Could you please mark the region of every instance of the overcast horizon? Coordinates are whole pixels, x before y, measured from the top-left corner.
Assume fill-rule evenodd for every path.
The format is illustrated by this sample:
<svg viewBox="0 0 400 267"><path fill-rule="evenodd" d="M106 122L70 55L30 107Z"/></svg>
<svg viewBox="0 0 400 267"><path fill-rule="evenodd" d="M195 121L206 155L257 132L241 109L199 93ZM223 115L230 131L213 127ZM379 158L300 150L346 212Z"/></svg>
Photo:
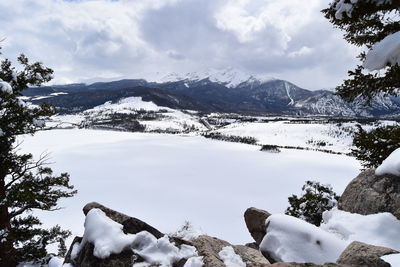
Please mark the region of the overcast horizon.
<svg viewBox="0 0 400 267"><path fill-rule="evenodd" d="M54 0L19 0L0 2L0 9L2 10L0 35L3 56L14 61L19 53L24 53L32 60L39 60L56 71L53 83L60 84L107 79L134 78L143 78L144 74L159 72L167 74L171 72L184 73L212 68L219 69L230 67L252 74L287 80L303 88L312 90L337 87L347 75L347 71L355 67L357 63L356 57L358 49L349 45L343 40L341 32L333 27L324 17L320 10L328 6L328 1L318 0L282 0L278 1L266 0L146 0L121 0L117 1L105 0L70 1Z"/></svg>

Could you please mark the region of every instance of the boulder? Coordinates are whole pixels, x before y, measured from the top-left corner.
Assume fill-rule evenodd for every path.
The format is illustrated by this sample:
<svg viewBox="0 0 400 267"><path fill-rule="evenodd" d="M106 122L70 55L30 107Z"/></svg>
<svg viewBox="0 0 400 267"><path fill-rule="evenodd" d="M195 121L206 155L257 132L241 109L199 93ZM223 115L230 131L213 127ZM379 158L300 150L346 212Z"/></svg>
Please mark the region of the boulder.
<svg viewBox="0 0 400 267"><path fill-rule="evenodd" d="M227 242L214 237L203 235L196 238L191 241L192 245L197 249L199 256L203 256L204 267L226 267L225 265L218 255L218 254L224 247L228 246L232 246L236 254L240 256L244 262L253 263L265 264L269 264L265 257L257 250L250 248L246 246L234 246Z"/></svg>
<svg viewBox="0 0 400 267"><path fill-rule="evenodd" d="M138 219L124 214L111 209L104 206L96 202L92 202L85 205L82 212L86 215L92 208L97 208L101 210L110 218L114 221L119 223L124 226L123 231L130 234L136 234L142 231L146 231L150 233L158 239L165 235L153 227L142 221Z"/></svg>
<svg viewBox="0 0 400 267"><path fill-rule="evenodd" d="M75 237L67 254L64 263L69 263L75 266L87 267L92 266L106 267L123 266L131 266L135 263L139 263L145 260L136 254L128 247L119 254L113 254L109 257L105 259L99 259L93 255L93 245L87 242L73 258L72 254L73 248L81 243L82 239L81 237ZM147 231L153 235L158 239L164 236L161 232L144 222L136 218L129 216L106 207L96 202L92 202L84 206L83 212L86 216L91 209L96 208L101 210L111 219L123 225L123 231L127 234L136 234L143 231ZM186 243L186 241L180 240L173 238L179 245Z"/></svg>
<svg viewBox="0 0 400 267"><path fill-rule="evenodd" d="M391 265L380 258L381 257L386 255L400 253L400 252L389 248L382 247L365 244L360 242L354 241L344 250L337 261L338 265L351 266L357 266L380 267L390 267Z"/></svg>
<svg viewBox="0 0 400 267"><path fill-rule="evenodd" d="M354 179L350 183L346 188L339 201L338 205L339 209L350 212L365 215L386 212L390 212L398 219L400 219L400 177L392 175L383 175L379 176L375 175L375 170L369 169L361 173Z"/></svg>
<svg viewBox="0 0 400 267"><path fill-rule="evenodd" d="M264 210L259 209L252 207L253 208L249 208L245 211L244 216L245 222L248 229L256 244L260 245L261 242L266 233L266 220L271 214Z"/></svg>
<svg viewBox="0 0 400 267"><path fill-rule="evenodd" d="M270 264L268 260L262 255L262 253L258 250L253 249L246 246L238 245L233 246L233 247L237 255L241 256L241 257L244 262L252 263L265 264Z"/></svg>

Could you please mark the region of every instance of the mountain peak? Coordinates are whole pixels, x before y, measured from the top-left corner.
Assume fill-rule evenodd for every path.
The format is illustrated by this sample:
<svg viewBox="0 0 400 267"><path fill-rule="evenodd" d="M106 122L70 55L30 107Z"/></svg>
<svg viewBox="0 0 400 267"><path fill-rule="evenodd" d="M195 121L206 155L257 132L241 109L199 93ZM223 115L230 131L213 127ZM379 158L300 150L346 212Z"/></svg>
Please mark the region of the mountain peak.
<svg viewBox="0 0 400 267"><path fill-rule="evenodd" d="M275 79L270 77L266 77L259 75L252 75L243 71L230 67L222 69L217 69L211 68L201 71L189 72L185 74L174 73L170 73L159 78L154 79L154 82L162 83L169 82L184 81L182 80L193 81L197 81L205 79L209 79L210 81L223 84L228 87L233 88L243 83L247 82L251 83L255 82L262 83Z"/></svg>

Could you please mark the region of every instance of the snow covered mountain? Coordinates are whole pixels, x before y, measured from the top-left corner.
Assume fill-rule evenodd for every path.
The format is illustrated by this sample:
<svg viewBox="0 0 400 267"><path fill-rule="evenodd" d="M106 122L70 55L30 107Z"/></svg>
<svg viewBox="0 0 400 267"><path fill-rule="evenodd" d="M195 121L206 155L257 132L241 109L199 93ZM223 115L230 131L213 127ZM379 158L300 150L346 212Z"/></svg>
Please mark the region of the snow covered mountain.
<svg viewBox="0 0 400 267"><path fill-rule="evenodd" d="M361 100L350 103L345 102L331 91L326 90L312 91L301 88L287 81L252 75L230 68L222 70L209 70L201 72L193 72L182 75L174 73L166 75L159 74L150 79L128 79L110 82L99 82L88 85L84 84L77 84L36 88L26 91L26 96L31 97L34 103L48 102L58 107L64 112L82 111L110 101L117 101L121 98L130 96L141 97L147 101L152 101L158 105L164 106L176 109L188 109L206 112L233 112L245 114L274 114L307 115L346 117L400 117L400 97L378 95L372 102L370 106L365 106ZM65 94L54 94L64 92Z"/></svg>
<svg viewBox="0 0 400 267"><path fill-rule="evenodd" d="M272 80L274 80L274 78L259 76L261 75L253 75L230 67L225 69L213 69L211 68L203 71L195 72L190 72L185 74L171 73L160 77L162 78L156 78L150 79L150 81L158 83L176 82L180 81L193 82L197 81L208 80L212 82L222 84L229 88L234 88L241 84L262 83Z"/></svg>

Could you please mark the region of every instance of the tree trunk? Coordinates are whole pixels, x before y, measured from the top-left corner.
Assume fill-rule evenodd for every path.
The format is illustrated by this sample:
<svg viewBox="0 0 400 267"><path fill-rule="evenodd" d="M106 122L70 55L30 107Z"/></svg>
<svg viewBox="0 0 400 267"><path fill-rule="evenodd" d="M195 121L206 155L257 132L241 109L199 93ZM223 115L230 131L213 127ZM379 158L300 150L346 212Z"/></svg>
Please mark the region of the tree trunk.
<svg viewBox="0 0 400 267"><path fill-rule="evenodd" d="M16 255L16 251L13 245L12 237L9 237L4 240L0 240L0 267L12 267L17 266L18 262ZM11 227L9 215L8 211L8 207L0 204L0 231L9 231ZM5 175L0 170L0 200L3 200L5 197Z"/></svg>

